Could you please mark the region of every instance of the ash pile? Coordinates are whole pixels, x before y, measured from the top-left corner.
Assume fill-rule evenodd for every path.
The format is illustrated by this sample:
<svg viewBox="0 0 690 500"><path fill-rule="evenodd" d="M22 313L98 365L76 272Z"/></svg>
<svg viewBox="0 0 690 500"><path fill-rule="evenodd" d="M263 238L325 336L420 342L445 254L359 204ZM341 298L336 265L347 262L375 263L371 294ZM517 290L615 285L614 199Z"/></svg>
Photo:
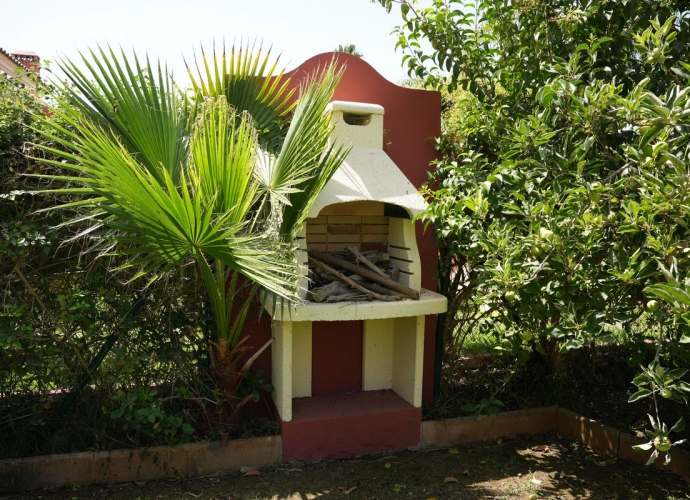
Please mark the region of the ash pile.
<svg viewBox="0 0 690 500"><path fill-rule="evenodd" d="M407 299L419 300L419 292L396 281L401 271L396 267L391 267L388 252L374 250L361 252L354 246L348 246L344 252L320 252L309 250L309 288L306 300L322 303L345 302L359 302L375 300L384 301L395 301Z"/></svg>

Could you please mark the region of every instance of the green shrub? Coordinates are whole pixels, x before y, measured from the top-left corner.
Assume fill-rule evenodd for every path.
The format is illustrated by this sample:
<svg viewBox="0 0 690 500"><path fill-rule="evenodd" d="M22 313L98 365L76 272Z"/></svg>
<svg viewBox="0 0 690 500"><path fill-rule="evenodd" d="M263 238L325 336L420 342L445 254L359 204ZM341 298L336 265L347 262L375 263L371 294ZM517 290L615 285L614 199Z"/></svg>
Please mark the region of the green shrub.
<svg viewBox="0 0 690 500"><path fill-rule="evenodd" d="M497 336L500 349L513 354L519 365L535 354L559 375L561 352L621 340L640 349L630 360L638 363L647 356L646 340L658 341L657 365L681 378L686 372L677 370L690 362L686 341L690 331L667 306L648 302L646 287L665 280L662 267L684 277L690 269L690 231L687 220L690 153L690 20L682 2L620 2L596 0L579 9L570 2L468 2L461 0L433 0L426 9L414 2L379 0L387 8L398 2L404 23L398 29L398 45L411 75L447 92L443 136L437 140L440 158L424 190L430 205L424 219L433 224L441 254L441 287L450 297L445 334L447 366L451 366L466 335L476 332ZM642 320L653 323L650 330L639 329ZM680 390L677 401L687 403ZM420 41L431 42L427 51ZM655 430L663 426L656 418Z"/></svg>

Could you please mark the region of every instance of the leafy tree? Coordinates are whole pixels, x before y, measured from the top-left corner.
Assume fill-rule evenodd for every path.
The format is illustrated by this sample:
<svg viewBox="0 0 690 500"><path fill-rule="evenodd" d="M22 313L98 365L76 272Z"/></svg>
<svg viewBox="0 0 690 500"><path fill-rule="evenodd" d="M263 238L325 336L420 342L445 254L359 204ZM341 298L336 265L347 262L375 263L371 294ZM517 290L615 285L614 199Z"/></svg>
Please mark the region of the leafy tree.
<svg viewBox="0 0 690 500"><path fill-rule="evenodd" d="M659 350L655 366L644 367L644 373L664 371L690 363L688 326L675 321L671 310L648 301L645 288L664 279L661 267L686 276L690 246L686 206L690 159L690 23L684 2L619 2L596 0L587 3L530 1L473 3L460 0L432 0L425 9L413 1L379 0L388 9L399 3L403 23L396 31L410 75L445 91L444 135L437 141L441 158L424 191L431 204L425 218L434 225L442 257L442 288L448 292L450 302L445 335L450 362L456 346L473 329L494 333L521 364L534 352L559 374L560 352L613 340L611 330L623 330L630 342L640 345L640 354L630 362L640 363L644 353L644 332L635 332L631 326L644 314L658 326ZM674 389L664 394L682 404L687 404L687 384L681 380L685 372L675 372ZM668 430L657 417L654 436L667 437ZM637 392L631 401L652 396L653 392ZM423 49L421 40L429 41L432 51Z"/></svg>
<svg viewBox="0 0 690 500"><path fill-rule="evenodd" d="M348 44L346 45L338 45L338 47L333 51L338 52L342 52L346 53L362 58L363 54L358 51L357 50L355 45L353 44Z"/></svg>

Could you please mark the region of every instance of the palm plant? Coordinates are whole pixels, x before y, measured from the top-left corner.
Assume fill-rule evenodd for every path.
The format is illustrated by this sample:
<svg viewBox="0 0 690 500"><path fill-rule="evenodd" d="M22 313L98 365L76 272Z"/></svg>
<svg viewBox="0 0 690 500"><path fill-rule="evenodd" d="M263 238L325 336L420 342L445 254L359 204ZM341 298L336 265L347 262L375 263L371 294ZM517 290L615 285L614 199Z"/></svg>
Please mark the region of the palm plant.
<svg viewBox="0 0 690 500"><path fill-rule="evenodd" d="M333 50L336 52L342 52L350 54L360 58L364 57L363 56L363 54L359 52L354 44L347 44L345 45L339 44L337 48Z"/></svg>
<svg viewBox="0 0 690 500"><path fill-rule="evenodd" d="M246 349L239 337L251 303L259 287L290 300L296 297L298 277L293 241L318 193L340 164L348 151L329 143L330 128L325 109L341 76L333 64L303 83L296 99L286 78L269 63L270 55L241 48L207 57L202 50L203 63L192 76L192 88L187 96L179 90L165 68L155 64L102 48L81 57L80 65L68 60L60 65L71 83L60 86L55 111L62 120L45 119L49 130L43 133L62 147L49 150L64 160L54 164L69 171L64 175L50 177L66 185L50 192L80 194L81 200L60 207L84 206L87 210L84 216L66 223L92 222L79 236L89 236L101 243L103 252L124 255L125 261L119 268L135 268L134 278L148 277L147 286L173 269L193 263L203 280L214 315L218 343L214 342L212 367L218 389L233 395L249 365L268 344L264 345L241 369L236 363ZM233 307L234 300L243 288L250 288L242 307Z"/></svg>

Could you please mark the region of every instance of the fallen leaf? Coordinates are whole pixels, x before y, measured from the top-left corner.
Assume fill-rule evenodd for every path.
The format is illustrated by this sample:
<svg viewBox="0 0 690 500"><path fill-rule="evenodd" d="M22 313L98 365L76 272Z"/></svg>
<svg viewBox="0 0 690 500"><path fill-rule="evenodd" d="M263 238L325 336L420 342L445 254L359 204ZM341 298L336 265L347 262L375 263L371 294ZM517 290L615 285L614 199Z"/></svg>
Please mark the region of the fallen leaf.
<svg viewBox="0 0 690 500"><path fill-rule="evenodd" d="M535 450L540 452L543 453L549 453L550 451L550 449L548 445L539 445L534 447Z"/></svg>
<svg viewBox="0 0 690 500"><path fill-rule="evenodd" d="M392 468L392 464L390 462L386 462L384 466L386 469L390 469Z"/></svg>
<svg viewBox="0 0 690 500"><path fill-rule="evenodd" d="M517 476L518 478L522 477L522 473L518 473Z"/></svg>
<svg viewBox="0 0 690 500"><path fill-rule="evenodd" d="M346 487L344 486L338 486L337 488L342 491L346 490Z"/></svg>
<svg viewBox="0 0 690 500"><path fill-rule="evenodd" d="M533 493L534 494L530 494L530 497L529 495L528 500L538 500L538 499L537 495Z"/></svg>
<svg viewBox="0 0 690 500"><path fill-rule="evenodd" d="M348 463L352 464L356 464L362 462L362 459L360 458L355 458L347 461Z"/></svg>
<svg viewBox="0 0 690 500"><path fill-rule="evenodd" d="M455 455L459 454L459 450L458 449L454 447L450 447L448 451L449 454Z"/></svg>
<svg viewBox="0 0 690 500"><path fill-rule="evenodd" d="M260 476L260 472L258 470L254 469L248 471L243 474L244 477L256 476Z"/></svg>
<svg viewBox="0 0 690 500"><path fill-rule="evenodd" d="M502 439L500 437L496 442L496 444L500 444L502 443Z"/></svg>
<svg viewBox="0 0 690 500"><path fill-rule="evenodd" d="M350 488L345 491L344 493L349 495L351 492L359 488L356 486L354 486Z"/></svg>
<svg viewBox="0 0 690 500"><path fill-rule="evenodd" d="M558 446L559 450L564 453L568 453L570 450L566 447L563 445L559 443Z"/></svg>
<svg viewBox="0 0 690 500"><path fill-rule="evenodd" d="M612 457L607 456L606 458L606 462L609 464L614 464L616 463L616 459Z"/></svg>
<svg viewBox="0 0 690 500"><path fill-rule="evenodd" d="M459 483L459 480L454 477L450 476L444 479L443 484L455 483Z"/></svg>
<svg viewBox="0 0 690 500"><path fill-rule="evenodd" d="M146 483L146 481L134 481L134 484L138 486L144 486Z"/></svg>
<svg viewBox="0 0 690 500"><path fill-rule="evenodd" d="M469 476L469 471L470 470L466 469L463 471L463 475L468 476Z"/></svg>
<svg viewBox="0 0 690 500"><path fill-rule="evenodd" d="M187 494L189 494L189 495L194 497L197 498L201 497L202 493L196 494L193 493L188 491Z"/></svg>
<svg viewBox="0 0 690 500"><path fill-rule="evenodd" d="M425 500L438 500L438 497L429 497Z"/></svg>
<svg viewBox="0 0 690 500"><path fill-rule="evenodd" d="M530 481L534 484L537 485L542 484L542 481L535 478L534 478Z"/></svg>
<svg viewBox="0 0 690 500"><path fill-rule="evenodd" d="M565 477L565 472L563 471L561 471L558 475L559 478L561 479Z"/></svg>
<svg viewBox="0 0 690 500"><path fill-rule="evenodd" d="M593 457L592 460L592 462L601 467L605 467L607 464L607 462L605 458L604 457L602 461L596 459L598 458Z"/></svg>

